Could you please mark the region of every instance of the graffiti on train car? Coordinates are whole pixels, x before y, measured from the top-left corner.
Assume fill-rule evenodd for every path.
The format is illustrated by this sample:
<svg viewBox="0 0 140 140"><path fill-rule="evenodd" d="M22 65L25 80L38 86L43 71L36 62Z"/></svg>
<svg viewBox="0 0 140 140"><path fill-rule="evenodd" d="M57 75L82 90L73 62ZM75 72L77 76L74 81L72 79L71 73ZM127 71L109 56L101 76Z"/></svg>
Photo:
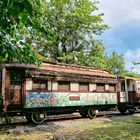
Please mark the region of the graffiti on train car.
<svg viewBox="0 0 140 140"><path fill-rule="evenodd" d="M65 106L72 106L89 105L95 105L112 104L116 104L117 102L117 94L115 93L66 93L58 92L60 93L52 92L27 92L26 95L26 108L43 107L52 107L58 106L56 107Z"/></svg>

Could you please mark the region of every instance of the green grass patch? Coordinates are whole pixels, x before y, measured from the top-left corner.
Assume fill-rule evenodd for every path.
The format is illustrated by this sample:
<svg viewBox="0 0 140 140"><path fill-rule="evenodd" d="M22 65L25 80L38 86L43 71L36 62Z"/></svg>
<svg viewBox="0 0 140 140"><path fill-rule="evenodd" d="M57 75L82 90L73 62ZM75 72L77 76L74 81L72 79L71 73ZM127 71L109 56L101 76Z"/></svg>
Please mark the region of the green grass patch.
<svg viewBox="0 0 140 140"><path fill-rule="evenodd" d="M85 140L83 139L90 140L140 140L140 117L135 117L137 118L132 118L117 120L113 120L110 122L106 122L98 123L94 125L86 125L82 127L85 129L82 133L85 135L82 135L81 133L77 135L77 138L81 140Z"/></svg>

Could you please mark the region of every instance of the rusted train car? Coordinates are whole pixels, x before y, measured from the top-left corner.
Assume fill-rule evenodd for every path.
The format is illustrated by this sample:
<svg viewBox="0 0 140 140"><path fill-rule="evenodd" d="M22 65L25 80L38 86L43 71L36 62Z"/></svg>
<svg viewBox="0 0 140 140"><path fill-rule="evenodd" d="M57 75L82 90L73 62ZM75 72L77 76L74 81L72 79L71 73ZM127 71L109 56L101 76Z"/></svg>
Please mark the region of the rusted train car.
<svg viewBox="0 0 140 140"><path fill-rule="evenodd" d="M106 70L87 68L89 67L83 67L71 65L45 63L40 67L34 65L24 64L4 64L1 69L1 81L0 104L0 116L6 116L25 115L28 121L35 123L42 123L45 119L46 115L61 114L77 112L78 110L83 117L88 116L92 118L96 116L97 110L105 110L111 108L117 107L118 98L117 91L118 91L117 86L118 83L117 78L107 71Z"/></svg>
<svg viewBox="0 0 140 140"><path fill-rule="evenodd" d="M124 77L118 77L118 110L123 114L128 111L131 115L132 114L136 111L134 110L139 110L140 108L140 78Z"/></svg>

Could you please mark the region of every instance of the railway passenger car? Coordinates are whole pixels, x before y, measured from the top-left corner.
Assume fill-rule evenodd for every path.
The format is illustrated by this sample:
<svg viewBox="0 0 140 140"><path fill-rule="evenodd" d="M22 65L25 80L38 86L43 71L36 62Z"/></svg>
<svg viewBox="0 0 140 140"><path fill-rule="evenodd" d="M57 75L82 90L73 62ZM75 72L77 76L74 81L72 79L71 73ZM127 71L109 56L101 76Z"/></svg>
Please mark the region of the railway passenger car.
<svg viewBox="0 0 140 140"><path fill-rule="evenodd" d="M24 64L4 64L1 69L0 104L0 115L8 117L9 116L21 115L25 115L28 121L35 123L42 123L45 119L46 115L53 115L69 113L78 112L84 117L88 116L92 118L96 116L97 110L105 110L116 107L118 98L117 93L117 78L107 71L100 69L95 69L86 67L70 65L63 64L43 63L44 64L40 67L34 65Z"/></svg>
<svg viewBox="0 0 140 140"><path fill-rule="evenodd" d="M139 110L140 106L140 78L124 77L118 77L118 87L119 85L118 90L118 110L123 114L127 111L131 114L132 114L137 110Z"/></svg>

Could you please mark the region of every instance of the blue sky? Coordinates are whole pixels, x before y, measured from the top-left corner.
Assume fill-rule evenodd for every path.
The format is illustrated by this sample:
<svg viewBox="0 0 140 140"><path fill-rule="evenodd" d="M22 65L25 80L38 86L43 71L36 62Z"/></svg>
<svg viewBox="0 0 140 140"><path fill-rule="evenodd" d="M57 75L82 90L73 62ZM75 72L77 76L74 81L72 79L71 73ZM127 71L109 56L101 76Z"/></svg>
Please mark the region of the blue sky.
<svg viewBox="0 0 140 140"><path fill-rule="evenodd" d="M105 23L112 27L111 28L111 29L106 30L99 38L103 40L107 49L107 52L110 53L114 50L119 53L124 55L126 65L126 69L135 71L136 72L140 73L140 65L133 65L132 61L140 61L140 0L99 0L99 10L102 14L102 12L105 14L103 18Z"/></svg>

